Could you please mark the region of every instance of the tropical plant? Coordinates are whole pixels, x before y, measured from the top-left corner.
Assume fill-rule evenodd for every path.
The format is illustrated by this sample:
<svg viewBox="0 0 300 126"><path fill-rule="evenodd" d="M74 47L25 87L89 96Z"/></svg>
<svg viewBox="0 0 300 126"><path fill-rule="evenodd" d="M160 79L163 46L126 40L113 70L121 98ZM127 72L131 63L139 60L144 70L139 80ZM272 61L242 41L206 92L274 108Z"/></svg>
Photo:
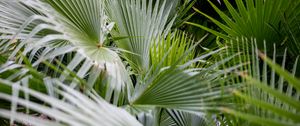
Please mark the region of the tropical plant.
<svg viewBox="0 0 300 126"><path fill-rule="evenodd" d="M194 0L0 0L0 125L34 125L41 126L63 125L88 126L92 125L115 126L121 125L128 126L207 126L214 125L218 126L255 125L299 125L299 81L297 77L297 60L293 56L298 55L300 2L294 1L247 0L243 1L216 1L210 2L213 8L224 22L218 20L194 8L202 2ZM200 18L191 8L208 18L224 31L214 27L206 28L212 23L204 18ZM191 26L196 26L204 28L196 33ZM190 23L185 23L190 19L195 20L202 24ZM290 49L275 48L281 45L287 45ZM273 55L272 61L264 54ZM226 7L227 11L221 11L220 7ZM270 47L274 45L279 45L274 47L273 54ZM292 74L282 69L292 70ZM206 34L206 30L215 35ZM287 61L296 60L295 64ZM281 68L276 63L282 62Z"/></svg>
<svg viewBox="0 0 300 126"><path fill-rule="evenodd" d="M129 116L128 118L121 117L129 114L123 110L126 110L143 123L143 118L150 118L151 123L145 121L143 125L164 123L162 118L171 118L177 125L197 125L204 122L183 122L179 120L189 120L193 118L203 118L200 113L211 112L222 106L228 106L228 103L219 101L230 97L226 92L237 85L224 84L227 78L226 74L241 66L238 64L229 68L222 66L237 55L220 57L216 54L223 53L227 47L206 52L202 54L195 51L197 46L201 41L196 42L184 32L176 31L171 31L176 17L170 19L169 15L172 9L172 3L141 0L132 1L112 0L103 1L99 0L89 0L85 1L79 0L68 1L54 0L5 0L0 2L2 7L0 11L1 20L1 52L7 59L0 69L1 77L6 79L1 80L5 87L1 98L11 102L11 112L3 110L1 116L10 119L10 125L15 122L39 125L96 125L105 120L110 119L102 125L139 125L138 121ZM43 120L33 117L32 113L46 115L49 119ZM105 111L112 113L102 120L96 120L97 116L102 117ZM20 104L26 109L27 115L18 113ZM110 105L102 100L102 98L114 105ZM19 91L23 91L25 95L19 95ZM173 118L178 115L185 115L178 118ZM112 119L120 117L120 121ZM27 122L23 117L28 118ZM157 114L159 110L163 112ZM13 91L5 90L7 88Z"/></svg>

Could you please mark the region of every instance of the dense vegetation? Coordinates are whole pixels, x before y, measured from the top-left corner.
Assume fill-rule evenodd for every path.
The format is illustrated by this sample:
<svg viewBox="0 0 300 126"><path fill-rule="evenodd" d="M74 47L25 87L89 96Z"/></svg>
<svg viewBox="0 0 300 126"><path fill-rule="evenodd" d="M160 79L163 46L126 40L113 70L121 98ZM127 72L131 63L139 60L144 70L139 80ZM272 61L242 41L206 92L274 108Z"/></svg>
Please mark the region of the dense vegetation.
<svg viewBox="0 0 300 126"><path fill-rule="evenodd" d="M8 125L63 126L67 125L80 126L208 126L300 126L300 70L298 61L300 53L300 0L146 0L0 0L0 125Z"/></svg>

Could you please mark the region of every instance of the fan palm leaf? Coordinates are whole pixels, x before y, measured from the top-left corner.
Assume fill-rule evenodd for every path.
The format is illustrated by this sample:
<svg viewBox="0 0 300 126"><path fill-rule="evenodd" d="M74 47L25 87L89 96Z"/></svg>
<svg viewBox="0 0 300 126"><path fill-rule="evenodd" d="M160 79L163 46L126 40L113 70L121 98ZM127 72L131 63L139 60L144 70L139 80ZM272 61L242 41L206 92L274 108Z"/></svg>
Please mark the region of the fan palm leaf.
<svg viewBox="0 0 300 126"><path fill-rule="evenodd" d="M116 44L121 48L134 53L132 54L125 53L126 58L131 61L131 65L134 69L140 73L146 73L145 70L148 70L150 66L150 50L151 42L155 39L160 36L166 36L173 24L174 18L169 22L168 21L172 4L171 6L167 6L168 3L164 0L161 5L159 0L155 2L144 0L131 0L127 1L117 0L108 0L107 3L109 7L108 12L110 17L112 21L116 22L117 28L116 30L112 32L112 36L126 36L129 38L120 40Z"/></svg>
<svg viewBox="0 0 300 126"><path fill-rule="evenodd" d="M10 40L9 42L2 44L3 51L8 51L11 45L15 45L13 51L10 55L11 60L20 50L24 56L25 55L29 54L29 57L35 57L35 59L31 58L34 66L38 66L41 62L46 60L53 61L56 57L64 58L66 54L75 53L74 58L67 63L67 68L72 71L76 69L74 68L80 67L76 73L80 78L85 78L91 70L96 75L92 76L89 76L88 86L92 87L95 79L101 72L105 72L109 77L111 82L109 92L115 91L115 98L118 99L119 94L124 91L127 86L131 84L128 74L116 49L105 45L107 40L107 35L114 25L112 23L108 24L108 18L105 14L104 2L96 0L80 1L81 0L69 1L41 1L37 0L19 1L10 1L6 0L1 2L1 6L8 6L2 10L1 17L6 21L11 23L9 26L4 21L1 25L5 31L12 31L9 33L3 33L2 39L6 39ZM61 75L60 79L64 81L66 75ZM110 98L112 94L108 94L108 98ZM17 19L14 17L20 15ZM75 82L70 84L74 86Z"/></svg>

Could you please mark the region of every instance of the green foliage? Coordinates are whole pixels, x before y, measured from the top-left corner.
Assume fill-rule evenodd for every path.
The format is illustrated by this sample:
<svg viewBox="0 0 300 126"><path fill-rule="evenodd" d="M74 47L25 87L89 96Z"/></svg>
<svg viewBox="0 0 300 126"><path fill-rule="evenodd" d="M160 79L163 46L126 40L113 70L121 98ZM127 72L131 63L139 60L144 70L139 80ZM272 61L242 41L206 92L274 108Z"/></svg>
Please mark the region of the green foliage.
<svg viewBox="0 0 300 126"><path fill-rule="evenodd" d="M286 63L286 52L283 56L284 58L281 66L276 64L276 58L270 59L264 54L258 51L258 49L254 43L252 46L253 50L251 56L248 60L251 60L251 65L249 65L246 73L244 72L239 73L242 78L244 78L245 86L242 90L234 90L233 92L236 96L245 101L238 101L236 102L245 106L240 106L239 111L226 108L222 109L224 112L229 113L235 116L248 121L252 123L244 124L245 125L252 125L256 124L261 125L274 125L278 126L287 125L293 126L294 125L299 125L299 91L300 83L299 79L295 78L295 75L297 67L298 57L296 60L293 67L292 74L284 70ZM274 56L276 56L276 51L274 51Z"/></svg>
<svg viewBox="0 0 300 126"><path fill-rule="evenodd" d="M195 47L192 47L196 45L195 44L192 38L189 37L186 33L178 31L175 32L167 35L166 39L162 38L157 39L159 40L154 40L154 42L152 42L150 53L151 57L151 63L153 68L157 68L158 67L162 68L165 67L170 66L176 63L176 61L180 61L177 65L182 65L190 60L194 58L196 51ZM188 50L191 49L188 53L187 55L186 52Z"/></svg>
<svg viewBox="0 0 300 126"><path fill-rule="evenodd" d="M108 126L157 126L205 126L216 125L220 126L261 125L299 125L299 92L300 88L299 81L296 77L298 58L292 58L299 54L299 26L300 1L270 0L259 0L211 1L207 2L216 13L208 13L210 8L195 8L205 6L204 0L199 1L195 0L0 0L0 123L4 125L12 125L63 126L68 125L89 126L93 125ZM205 30L194 29L194 25ZM283 45L289 49L278 47ZM272 55L272 60L266 57ZM214 34L209 35L206 31ZM281 62L281 66L276 64Z"/></svg>
<svg viewBox="0 0 300 126"><path fill-rule="evenodd" d="M299 6L300 2L296 1L288 0L290 1L282 0L265 0L267 1L259 0L247 0L243 1L239 0L236 0L235 3L237 7L235 7L227 0L223 0L226 6L229 14L222 11L214 4L210 2L211 5L214 9L219 15L223 21L218 21L218 20L196 9L195 11L203 15L209 19L222 29L225 33L214 30L199 24L192 23L188 22L188 23L201 28L210 32L227 40L234 39L238 37L244 37L248 39L255 38L259 49L263 49L263 42L266 41L268 47L273 45L274 42L278 46L286 45L284 46L296 49L292 46L296 46L299 49L297 42L290 41L286 41L287 37L291 40L296 39L293 36L286 34L286 27L290 33L289 34L298 33L294 31L299 31L297 24L299 24L298 16L299 18ZM297 55L300 53L295 50L291 50L293 54ZM294 27L287 26L292 24ZM289 19L293 21L284 21Z"/></svg>

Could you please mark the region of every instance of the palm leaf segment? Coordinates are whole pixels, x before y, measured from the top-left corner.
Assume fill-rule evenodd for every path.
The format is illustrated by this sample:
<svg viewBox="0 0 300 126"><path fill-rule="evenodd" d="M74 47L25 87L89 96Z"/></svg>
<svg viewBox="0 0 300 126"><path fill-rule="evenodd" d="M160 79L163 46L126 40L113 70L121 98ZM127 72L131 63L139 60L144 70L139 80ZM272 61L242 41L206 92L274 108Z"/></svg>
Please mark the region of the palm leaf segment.
<svg viewBox="0 0 300 126"><path fill-rule="evenodd" d="M139 72L144 72L149 69L150 63L150 50L151 42L156 38L160 36L166 36L170 29L173 24L175 17L169 23L168 21L172 5L168 5L173 2L167 3L165 0L161 2L158 0L156 2L144 0L125 0L127 1L119 0L108 0L107 3L109 7L108 12L110 17L117 25L117 29L111 33L115 36L124 36L129 38L117 42L117 45L122 48L135 54L126 54L126 56L131 62L132 60L131 66Z"/></svg>

